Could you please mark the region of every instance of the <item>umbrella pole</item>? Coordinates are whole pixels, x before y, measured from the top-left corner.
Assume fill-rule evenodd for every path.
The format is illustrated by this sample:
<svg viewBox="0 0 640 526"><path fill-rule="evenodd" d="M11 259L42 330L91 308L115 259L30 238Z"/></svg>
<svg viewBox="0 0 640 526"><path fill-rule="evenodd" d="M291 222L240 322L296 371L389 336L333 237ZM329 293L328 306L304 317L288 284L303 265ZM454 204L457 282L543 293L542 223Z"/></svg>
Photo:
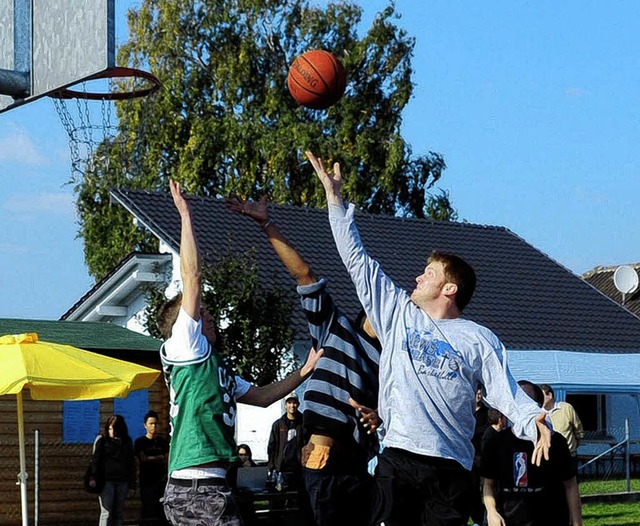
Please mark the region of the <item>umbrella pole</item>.
<svg viewBox="0 0 640 526"><path fill-rule="evenodd" d="M23 401L22 393L21 391L17 393L17 407L18 427L19 449L20 472L18 475L18 484L20 485L22 520L22 526L28 526L28 512L27 489L27 480L25 447L24 428Z"/></svg>

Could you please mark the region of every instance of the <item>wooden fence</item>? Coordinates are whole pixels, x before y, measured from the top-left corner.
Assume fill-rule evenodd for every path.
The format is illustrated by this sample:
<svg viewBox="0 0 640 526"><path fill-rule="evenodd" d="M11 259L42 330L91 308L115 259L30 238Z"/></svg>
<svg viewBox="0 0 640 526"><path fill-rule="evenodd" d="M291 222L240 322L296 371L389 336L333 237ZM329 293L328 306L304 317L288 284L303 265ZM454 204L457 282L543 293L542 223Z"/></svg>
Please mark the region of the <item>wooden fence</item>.
<svg viewBox="0 0 640 526"><path fill-rule="evenodd" d="M29 391L24 391L24 412L27 464L30 525L34 523L35 484L34 475L34 435L37 428L39 432L39 525L45 526L62 525L76 526L89 525L94 526L98 523L99 509L97 496L88 494L84 491L82 481L91 453L92 444L66 444L62 442L63 432L63 402L30 400ZM0 396L0 524L4 526L21 526L20 488L16 483L19 470L19 461L16 400L14 395ZM161 434L168 435L168 393L161 375L149 391L149 408L161 414ZM137 494L126 503L125 518L127 523L137 523L140 507L139 498ZM108 417L113 414L113 399L100 401L100 415L101 429Z"/></svg>

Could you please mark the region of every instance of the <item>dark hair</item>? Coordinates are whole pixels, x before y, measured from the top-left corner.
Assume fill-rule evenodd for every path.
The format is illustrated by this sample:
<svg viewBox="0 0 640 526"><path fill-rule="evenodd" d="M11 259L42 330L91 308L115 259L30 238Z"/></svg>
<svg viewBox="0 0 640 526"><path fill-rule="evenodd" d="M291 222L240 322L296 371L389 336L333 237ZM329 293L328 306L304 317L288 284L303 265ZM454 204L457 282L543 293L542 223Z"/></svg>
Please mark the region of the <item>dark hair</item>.
<svg viewBox="0 0 640 526"><path fill-rule="evenodd" d="M546 384L541 384L540 387L545 394L551 394L551 396L555 398L554 390L553 389L550 385Z"/></svg>
<svg viewBox="0 0 640 526"><path fill-rule="evenodd" d="M487 412L487 420L490 425L494 425L498 423L499 419L503 416L501 412L498 410L493 408L489 408Z"/></svg>
<svg viewBox="0 0 640 526"><path fill-rule="evenodd" d="M149 418L154 418L159 421L159 417L158 413L152 410L150 410L145 414L143 423L144 422L145 424Z"/></svg>
<svg viewBox="0 0 640 526"><path fill-rule="evenodd" d="M109 428L113 426L114 436L122 439L130 437L129 436L127 425L125 420L123 416L119 415L114 415L109 417L105 425L104 430L104 436L109 438Z"/></svg>
<svg viewBox="0 0 640 526"><path fill-rule="evenodd" d="M434 250L426 263L437 262L442 263L446 280L457 285L457 292L455 296L456 305L460 311L463 311L472 298L476 285L476 275L473 267L460 257L453 254Z"/></svg>
<svg viewBox="0 0 640 526"><path fill-rule="evenodd" d="M247 444L241 444L237 446L238 455L240 453L238 452L242 449L246 450L247 454L250 459L252 459L252 452L250 448Z"/></svg>
<svg viewBox="0 0 640 526"><path fill-rule="evenodd" d="M171 336L172 328L177 319L182 302L182 293L178 293L158 309L157 318L157 325L164 339L166 340Z"/></svg>
<svg viewBox="0 0 640 526"><path fill-rule="evenodd" d="M537 385L529 381L525 380L521 380L517 383L525 393L532 399L533 399L541 408L544 402L544 394L542 389Z"/></svg>

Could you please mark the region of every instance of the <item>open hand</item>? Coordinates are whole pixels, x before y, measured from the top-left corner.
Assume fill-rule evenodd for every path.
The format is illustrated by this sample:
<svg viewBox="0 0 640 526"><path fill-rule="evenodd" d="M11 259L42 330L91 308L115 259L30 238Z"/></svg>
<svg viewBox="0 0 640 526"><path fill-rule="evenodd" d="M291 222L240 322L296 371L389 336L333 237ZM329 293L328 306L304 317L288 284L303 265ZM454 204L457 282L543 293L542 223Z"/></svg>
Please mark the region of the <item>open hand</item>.
<svg viewBox="0 0 640 526"><path fill-rule="evenodd" d="M342 177L339 163L334 163L332 172L327 172L321 159L317 157L310 151L306 151L305 154L311 163L317 175L324 186L327 198L327 202L333 204L342 205L343 203L341 192Z"/></svg>
<svg viewBox="0 0 640 526"><path fill-rule="evenodd" d="M324 353L324 349L317 350L313 347L311 347L305 363L300 371L302 377L306 378L312 373L316 366L319 360Z"/></svg>
<svg viewBox="0 0 640 526"><path fill-rule="evenodd" d="M532 463L539 467L543 458L548 461L549 459L549 451L551 443L551 432L546 423L546 413L543 412L539 414L536 420L536 424L538 431L538 439L535 445L532 457Z"/></svg>
<svg viewBox="0 0 640 526"><path fill-rule="evenodd" d="M259 201L255 202L242 199L238 197L232 197L225 199L225 204L228 209L234 212L246 215L256 221L262 226L268 222L269 218L267 203L267 197L265 194Z"/></svg>
<svg viewBox="0 0 640 526"><path fill-rule="evenodd" d="M369 408L360 404L353 399L349 397L349 404L360 413L361 416L360 421L367 430L367 433L370 434L374 433L382 423L382 420L380 418L376 409Z"/></svg>
<svg viewBox="0 0 640 526"><path fill-rule="evenodd" d="M171 194L173 198L174 204L181 216L185 215L190 213L189 205L183 194L181 189L179 183L176 182L170 179L169 183Z"/></svg>

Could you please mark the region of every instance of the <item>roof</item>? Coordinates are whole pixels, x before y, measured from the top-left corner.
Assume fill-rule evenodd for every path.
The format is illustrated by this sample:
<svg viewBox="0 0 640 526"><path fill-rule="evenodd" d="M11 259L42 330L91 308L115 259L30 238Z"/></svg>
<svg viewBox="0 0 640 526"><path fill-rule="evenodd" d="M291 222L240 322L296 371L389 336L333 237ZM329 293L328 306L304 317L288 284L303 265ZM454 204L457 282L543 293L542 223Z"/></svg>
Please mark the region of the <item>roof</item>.
<svg viewBox="0 0 640 526"><path fill-rule="evenodd" d="M617 303L622 304L623 299L622 294L615 286L613 278L614 273L619 265L607 267L599 266L587 272L582 276L585 281L590 284ZM628 295L624 298L624 307L638 316L640 316L640 289ZM640 263L629 264L637 273L640 269Z"/></svg>
<svg viewBox="0 0 640 526"><path fill-rule="evenodd" d="M157 353L162 342L158 339L140 334L114 324L101 322L85 322L15 319L0 319L0 335L10 334L37 333L40 340L73 346L90 351L152 351Z"/></svg>
<svg viewBox="0 0 640 526"><path fill-rule="evenodd" d="M126 304L131 297L139 292L138 288L140 282L159 281L165 281L160 272L163 266L169 264L173 257L169 254L151 254L140 252L132 252L98 282L61 316L60 320L83 321L104 321L106 315L101 311L109 307L120 310L120 304ZM122 314L116 312L108 321Z"/></svg>
<svg viewBox="0 0 640 526"><path fill-rule="evenodd" d="M400 286L412 291L416 276L423 271L427 257L434 248L458 254L473 265L477 272L478 284L474 297L464 313L466 317L491 328L503 341L508 350L558 350L623 353L640 351L640 319L600 293L590 285L507 229L500 227L380 215L358 214L356 220L361 237L370 255L379 261L384 271ZM199 246L207 262L214 263L216 254L230 250L242 252L255 247L262 280L275 280L284 287L293 287L294 283L260 229L251 219L227 210L222 200L208 197L190 198ZM354 317L360 308L355 292L334 245L326 210L284 205L270 205L270 215L318 275L330 278L329 289L338 305L349 317ZM180 220L170 195L137 190L114 189L111 196L132 213L138 221L174 250L179 250ZM294 312L293 326L297 336L307 339L306 324L301 309Z"/></svg>

